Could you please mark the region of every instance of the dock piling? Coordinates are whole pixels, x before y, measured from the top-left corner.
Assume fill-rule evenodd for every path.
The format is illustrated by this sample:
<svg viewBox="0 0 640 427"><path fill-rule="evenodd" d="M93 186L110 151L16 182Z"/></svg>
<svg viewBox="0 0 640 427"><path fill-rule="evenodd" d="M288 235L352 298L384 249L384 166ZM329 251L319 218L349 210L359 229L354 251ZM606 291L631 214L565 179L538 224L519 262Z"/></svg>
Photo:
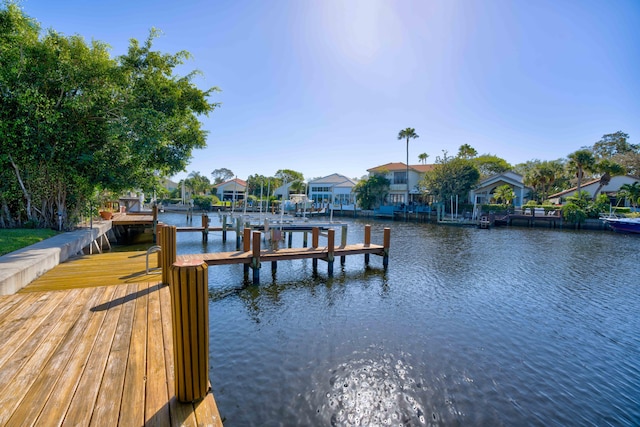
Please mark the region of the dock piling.
<svg viewBox="0 0 640 427"><path fill-rule="evenodd" d="M347 244L347 225L343 225L341 229L341 248L345 248ZM346 256L341 256L340 259L341 265L344 265L346 262Z"/></svg>
<svg viewBox="0 0 640 427"><path fill-rule="evenodd" d="M388 266L389 257L390 241L390 229L389 227L385 227L383 233L383 248L384 246L383 265L386 270Z"/></svg>
<svg viewBox="0 0 640 427"><path fill-rule="evenodd" d="M176 226L163 226L160 234L162 239L160 243L161 248L162 266L162 284L169 284L170 278L170 268L176 261L177 256L176 249Z"/></svg>
<svg viewBox="0 0 640 427"><path fill-rule="evenodd" d="M334 257L335 245L335 229L332 228L328 230L328 246L327 244L328 252L327 256L328 268L328 276L331 277L333 276Z"/></svg>
<svg viewBox="0 0 640 427"><path fill-rule="evenodd" d="M181 402L193 402L203 399L208 391L209 354L208 277L208 266L203 260L186 260L174 263L171 267L171 275L170 286L173 329L173 341L175 368L175 392L177 399Z"/></svg>
<svg viewBox="0 0 640 427"><path fill-rule="evenodd" d="M252 235L252 241L253 245L252 250L252 256L251 267L253 271L253 284L255 285L259 284L260 270L261 233L262 233L258 231L254 231Z"/></svg>
<svg viewBox="0 0 640 427"><path fill-rule="evenodd" d="M319 240L319 227L313 227L312 230L312 246L313 250L318 248ZM317 272L318 261L317 258L313 258L312 262L313 272L315 275Z"/></svg>
<svg viewBox="0 0 640 427"><path fill-rule="evenodd" d="M370 248L371 240L371 225L367 224L366 226L365 224L364 235L364 247L368 248L369 246ZM370 261L370 254L367 253L364 255L365 265L368 265Z"/></svg>
<svg viewBox="0 0 640 427"><path fill-rule="evenodd" d="M202 234L202 239L203 243L208 241L208 237L209 219L207 214L202 214L202 229L203 227Z"/></svg>
<svg viewBox="0 0 640 427"><path fill-rule="evenodd" d="M244 228L243 237L243 252L249 252L251 249L251 232L252 232L251 228L246 227ZM244 270L245 280L248 279L248 275L250 266L249 264L244 264Z"/></svg>

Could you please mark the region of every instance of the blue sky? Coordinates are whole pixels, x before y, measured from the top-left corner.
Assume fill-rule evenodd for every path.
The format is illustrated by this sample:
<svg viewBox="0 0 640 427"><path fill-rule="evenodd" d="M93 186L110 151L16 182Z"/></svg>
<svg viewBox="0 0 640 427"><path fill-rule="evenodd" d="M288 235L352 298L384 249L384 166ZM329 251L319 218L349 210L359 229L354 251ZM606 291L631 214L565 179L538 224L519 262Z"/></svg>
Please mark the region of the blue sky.
<svg viewBox="0 0 640 427"><path fill-rule="evenodd" d="M153 45L168 54L187 49L194 57L179 71L181 75L198 68L204 75L195 81L201 89L217 86L223 91L212 98L223 105L202 121L209 132L207 149L195 151L187 172L198 171L207 176L216 168L229 168L242 180L253 174L272 175L281 168L301 171L307 179L338 173L361 178L370 167L406 160L406 144L396 139L399 130L412 126L420 137L410 143L409 162L417 165L419 153L427 153L430 164L446 150L454 155L461 144L469 144L481 154L495 154L514 164L534 159L554 160L599 140L602 135L620 130L629 134L631 143L640 143L640 2L635 0L590 1L458 0L292 0L288 1L140 0L95 1L79 0L21 0L22 9L42 25L68 35L77 34L111 44L113 57L125 53L130 38L144 40L153 26L164 33Z"/></svg>

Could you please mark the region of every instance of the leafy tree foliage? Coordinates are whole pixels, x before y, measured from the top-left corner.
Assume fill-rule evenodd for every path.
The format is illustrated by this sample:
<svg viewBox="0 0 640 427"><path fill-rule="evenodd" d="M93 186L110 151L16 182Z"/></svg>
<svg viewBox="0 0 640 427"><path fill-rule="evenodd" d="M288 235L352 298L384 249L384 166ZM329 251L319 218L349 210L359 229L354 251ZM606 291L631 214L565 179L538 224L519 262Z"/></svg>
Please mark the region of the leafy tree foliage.
<svg viewBox="0 0 640 427"><path fill-rule="evenodd" d="M229 180L235 176L233 172L229 169L225 168L220 168L212 171L211 174L214 179L213 185L214 184L215 185L220 184L228 180Z"/></svg>
<svg viewBox="0 0 640 427"><path fill-rule="evenodd" d="M419 161L423 164L426 164L426 161L429 156L427 153L421 153L418 157Z"/></svg>
<svg viewBox="0 0 640 427"><path fill-rule="evenodd" d="M609 160L622 166L626 172L632 175L636 175L640 174L640 145L628 143L629 135L621 131L610 134L606 134L597 142L593 145L592 150L596 159L603 160Z"/></svg>
<svg viewBox="0 0 640 427"><path fill-rule="evenodd" d="M247 180L247 190L249 194L258 197L270 197L273 192L278 185L275 183L279 183L278 179L274 177L268 177L261 175L256 174L254 175L250 175Z"/></svg>
<svg viewBox="0 0 640 427"><path fill-rule="evenodd" d="M539 202L541 202L548 198L549 195L563 190L568 187L569 181L566 177L564 169L564 164L561 160L547 161L534 160L524 164L516 165L516 172L523 174L523 183L533 189L533 193L531 197Z"/></svg>
<svg viewBox="0 0 640 427"><path fill-rule="evenodd" d="M570 171L575 172L575 176L577 177L577 193L579 194L581 190L581 184L586 172L591 172L595 169L596 161L591 150L587 149L580 149L568 155L569 162L566 164Z"/></svg>
<svg viewBox="0 0 640 427"><path fill-rule="evenodd" d="M0 205L0 226L14 226L29 221L41 226L53 226L60 211L70 224L93 194L101 190L152 189L160 176L169 176L184 169L194 148L204 148L206 134L196 116L212 112L217 105L207 100L216 89L200 90L192 82L195 72L181 78L174 75L174 69L190 56L185 51L173 55L163 54L152 49L152 42L157 33L153 30L143 45L132 39L127 54L115 59L111 58L106 44L94 41L88 45L80 36L66 37L52 30L41 36L38 24L26 15L12 2L0 10L0 134L3 138L0 153Z"/></svg>
<svg viewBox="0 0 640 427"><path fill-rule="evenodd" d="M447 202L451 197L455 198L456 196L466 198L469 192L478 182L480 178L480 173L472 160L461 158L460 157L448 158L445 153L443 158L438 157L437 163L432 170L426 173L424 178L421 183L421 187L426 189L426 192L442 202Z"/></svg>
<svg viewBox="0 0 640 427"><path fill-rule="evenodd" d="M635 182L631 184L623 184L620 189L618 196L628 199L633 208L636 208L640 202L640 182Z"/></svg>
<svg viewBox="0 0 640 427"><path fill-rule="evenodd" d="M208 178L204 176L199 172L194 171L189 174L187 179L184 180L185 187L188 188L193 195L203 195L207 193L211 190L211 184Z"/></svg>
<svg viewBox="0 0 640 427"><path fill-rule="evenodd" d="M482 155L473 157L471 160L478 170L480 174L480 178L483 179L490 176L503 173L508 171L512 169L512 166L505 160L497 156L489 154L484 154Z"/></svg>
<svg viewBox="0 0 640 427"><path fill-rule="evenodd" d="M477 150L472 147L468 144L464 144L459 147L459 150L457 156L461 158L463 158L470 159L476 157L478 154Z"/></svg>
<svg viewBox="0 0 640 427"><path fill-rule="evenodd" d="M359 206L363 209L372 209L380 206L384 200L389 191L390 185L390 181L382 174L375 174L369 177L359 180L355 186L353 191L356 192L356 199Z"/></svg>
<svg viewBox="0 0 640 427"><path fill-rule="evenodd" d="M515 198L515 194L513 189L510 185L506 184L501 186L500 186L495 189L493 194L493 198L498 202L500 202L506 205L510 205Z"/></svg>

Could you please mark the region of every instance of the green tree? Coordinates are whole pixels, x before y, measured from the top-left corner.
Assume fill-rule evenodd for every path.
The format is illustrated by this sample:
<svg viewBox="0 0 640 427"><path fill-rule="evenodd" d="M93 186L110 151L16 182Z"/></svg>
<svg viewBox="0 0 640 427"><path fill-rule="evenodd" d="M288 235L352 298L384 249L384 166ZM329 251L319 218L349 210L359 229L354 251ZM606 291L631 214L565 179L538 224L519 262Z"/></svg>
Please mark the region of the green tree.
<svg viewBox="0 0 640 427"><path fill-rule="evenodd" d="M359 180L354 189L358 205L363 209L373 209L380 206L387 195L390 187L390 182L383 174L375 174L369 177Z"/></svg>
<svg viewBox="0 0 640 427"><path fill-rule="evenodd" d="M546 200L553 190L558 190L556 184L564 175L564 166L562 162L558 160L552 161L544 161L537 160L529 162L523 173L523 183L533 189L533 197L539 202Z"/></svg>
<svg viewBox="0 0 640 427"><path fill-rule="evenodd" d="M233 172L229 169L225 168L220 168L212 171L211 174L214 179L213 185L214 184L215 185L220 184L228 180L229 180L235 176Z"/></svg>
<svg viewBox="0 0 640 427"><path fill-rule="evenodd" d="M629 200L631 205L635 210L640 202L640 182L635 182L631 184L624 184L620 187L620 191L618 193L618 197L623 197Z"/></svg>
<svg viewBox="0 0 640 427"><path fill-rule="evenodd" d="M611 134L606 134L597 142L593 146L594 155L599 159L608 159L619 164L625 168L626 172L632 175L636 175L640 174L640 145L628 143L629 135L623 132L619 131Z"/></svg>
<svg viewBox="0 0 640 427"><path fill-rule="evenodd" d="M201 91L192 82L195 72L179 78L173 71L190 56L185 51L171 56L152 50L152 41L157 33L153 30L143 46L133 39L126 55L111 59L106 44L95 41L88 45L80 36L66 37L52 30L40 37L40 27L13 3L5 3L6 7L0 11L0 133L3 139L0 151L0 168L2 172L0 217L10 218L15 226L27 220L43 226L52 226L56 221L58 211L71 218L76 217L98 188L119 191L131 189L153 190L160 176L169 176L184 169L194 148L204 147L206 134L197 118L212 111L218 105L207 100L217 88Z"/></svg>
<svg viewBox="0 0 640 427"><path fill-rule="evenodd" d="M587 149L580 149L568 155L569 161L567 165L570 170L575 172L575 176L577 177L577 185L576 194L580 194L582 180L586 171L592 171L595 167L596 162L591 150Z"/></svg>
<svg viewBox="0 0 640 427"><path fill-rule="evenodd" d="M512 169L512 166L505 160L501 158L494 155L488 154L484 154L482 155L473 157L471 160L478 170L480 174L481 179L483 179L493 175L500 174L508 171Z"/></svg>
<svg viewBox="0 0 640 427"><path fill-rule="evenodd" d="M187 179L185 179L185 186L190 190L193 195L204 195L211 191L211 184L209 180L206 176L203 176L200 172L194 171L189 174Z"/></svg>
<svg viewBox="0 0 640 427"><path fill-rule="evenodd" d="M420 162L423 164L426 164L426 161L428 157L429 157L427 153L421 153L418 157Z"/></svg>
<svg viewBox="0 0 640 427"><path fill-rule="evenodd" d="M594 170L601 174L600 178L599 185L594 193L594 199L595 199L603 187L609 184L611 180L612 176L624 175L626 172L625 168L621 165L608 159L603 159L594 165Z"/></svg>
<svg viewBox="0 0 640 427"><path fill-rule="evenodd" d="M425 174L425 176L421 183L421 187L438 200L443 202L447 202L452 198L461 197L465 201L471 189L478 183L480 176L479 171L471 160L456 157L452 158L448 158L445 151L443 158L438 157L437 161L433 169Z"/></svg>
<svg viewBox="0 0 640 427"><path fill-rule="evenodd" d="M406 178L407 182L406 183L407 188L406 190L405 211L409 202L409 143L410 139L416 139L420 137L416 134L414 128L409 128L409 127L399 131L397 138L399 140L406 140Z"/></svg>
<svg viewBox="0 0 640 427"><path fill-rule="evenodd" d="M478 154L477 150L476 150L468 144L464 144L459 147L459 148L457 156L463 158L467 159L471 159L477 156Z"/></svg>
<svg viewBox="0 0 640 427"><path fill-rule="evenodd" d="M506 184L496 188L493 193L493 196L496 201L501 202L506 205L510 205L515 198L515 194L513 189L510 185Z"/></svg>

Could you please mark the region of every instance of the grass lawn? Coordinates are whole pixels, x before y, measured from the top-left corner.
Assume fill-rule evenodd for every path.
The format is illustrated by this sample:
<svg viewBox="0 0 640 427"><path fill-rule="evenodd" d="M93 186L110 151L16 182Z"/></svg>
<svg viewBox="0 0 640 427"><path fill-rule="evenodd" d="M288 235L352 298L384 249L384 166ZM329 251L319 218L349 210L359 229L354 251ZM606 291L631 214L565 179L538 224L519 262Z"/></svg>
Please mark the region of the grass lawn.
<svg viewBox="0 0 640 427"><path fill-rule="evenodd" d="M56 231L49 229L0 229L0 256L33 244L58 234Z"/></svg>

